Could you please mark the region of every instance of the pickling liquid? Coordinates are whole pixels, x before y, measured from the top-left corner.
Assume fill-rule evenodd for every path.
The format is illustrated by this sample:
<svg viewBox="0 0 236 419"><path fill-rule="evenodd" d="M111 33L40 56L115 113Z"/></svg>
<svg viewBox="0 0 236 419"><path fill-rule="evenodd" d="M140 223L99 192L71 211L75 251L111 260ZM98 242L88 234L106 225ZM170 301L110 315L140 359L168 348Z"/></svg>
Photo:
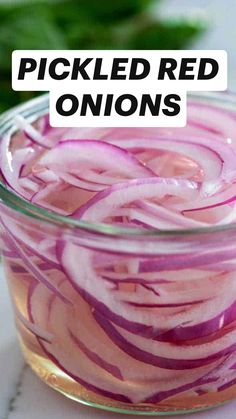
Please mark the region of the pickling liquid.
<svg viewBox="0 0 236 419"><path fill-rule="evenodd" d="M48 358L35 335L28 330L20 320L16 317L20 344L26 361L32 369L46 384L70 398L85 404L97 406L117 411L138 411L144 414L151 413L155 414L181 412L192 412L213 407L228 401L234 398L236 394L236 385L233 385L224 391L219 392L199 392L189 391L182 393L178 396L171 397L159 403L139 403L134 405L129 403L118 402L110 398L101 396L89 390L78 383L65 373ZM36 281L27 274L20 275L13 272L11 267L22 266L19 262L10 262L5 259L4 262L11 292L15 306L27 319L27 303L30 283ZM132 384L135 389L135 382ZM113 356L111 352L111 361Z"/></svg>

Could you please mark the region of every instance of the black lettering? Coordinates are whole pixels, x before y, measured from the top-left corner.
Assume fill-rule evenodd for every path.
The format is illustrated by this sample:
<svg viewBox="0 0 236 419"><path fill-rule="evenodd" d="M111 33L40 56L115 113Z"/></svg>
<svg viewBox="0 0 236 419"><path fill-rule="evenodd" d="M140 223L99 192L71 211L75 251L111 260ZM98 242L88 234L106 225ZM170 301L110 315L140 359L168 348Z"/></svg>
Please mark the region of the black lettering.
<svg viewBox="0 0 236 419"><path fill-rule="evenodd" d="M77 80L78 78L79 73L84 80L90 80L90 78L85 69L88 65L93 59L92 58L88 58L84 60L85 61L81 63L81 59L79 58L75 58L74 61L71 78L71 80Z"/></svg>
<svg viewBox="0 0 236 419"><path fill-rule="evenodd" d="M217 75L219 70L219 66L218 62L214 59L208 58L202 58L200 61L200 63L198 75L198 80L207 80L212 79ZM206 68L207 64L209 64L211 65L211 69L210 73L206 74Z"/></svg>
<svg viewBox="0 0 236 419"><path fill-rule="evenodd" d="M115 105L115 107L116 113L122 116L129 116L133 114L137 109L138 105L138 101L136 97L130 94L124 94L117 98ZM125 101L128 100L130 101L130 108L127 110L123 110L122 106L124 101Z"/></svg>
<svg viewBox="0 0 236 419"><path fill-rule="evenodd" d="M180 105L177 103L176 102L181 100L180 96L175 94L170 94L165 97L164 102L165 106L172 109L172 111L169 109L163 109L163 114L167 116L175 116L179 114L180 110Z"/></svg>
<svg viewBox="0 0 236 419"><path fill-rule="evenodd" d="M132 80L137 80L146 78L149 75L150 71L150 64L146 59L138 58L140 59L134 58L132 61L131 66L129 79ZM138 73L138 66L141 65L143 66L142 72Z"/></svg>
<svg viewBox="0 0 236 419"><path fill-rule="evenodd" d="M47 58L42 58L40 61L40 65L38 75L38 80L43 80L45 76L45 71L47 62Z"/></svg>
<svg viewBox="0 0 236 419"><path fill-rule="evenodd" d="M160 94L156 95L155 98L155 102L154 102L149 94L144 94L142 97L141 105L140 110L140 116L145 116L146 114L146 108L148 107L150 111L152 116L157 116L159 115L161 99L162 95Z"/></svg>
<svg viewBox="0 0 236 419"><path fill-rule="evenodd" d="M196 58L183 58L181 61L181 63L179 75L179 80L193 80L195 76L193 75L195 74L187 74L188 71L192 71L194 70L194 66L189 64L194 63L196 63Z"/></svg>
<svg viewBox="0 0 236 419"><path fill-rule="evenodd" d="M166 74L168 76L170 80L175 80L176 78L174 72L175 71L177 67L177 63L175 59L171 58L162 58L160 62L159 72L158 77L159 80L164 80Z"/></svg>
<svg viewBox="0 0 236 419"><path fill-rule="evenodd" d="M104 112L104 116L110 116L113 102L114 95L112 94L108 94L107 96L105 108Z"/></svg>
<svg viewBox="0 0 236 419"><path fill-rule="evenodd" d="M98 58L97 60L96 58L94 73L94 80L104 80L108 79L108 75L104 74L101 74L102 62L103 62L102 58Z"/></svg>
<svg viewBox="0 0 236 419"><path fill-rule="evenodd" d="M93 116L99 116L101 111L101 107L103 95L102 94L98 94L96 98L96 103L93 99L91 95L92 94L85 94L83 97L80 115L82 116L86 116L87 112L87 108L89 107L91 112L92 112Z"/></svg>
<svg viewBox="0 0 236 419"><path fill-rule="evenodd" d="M128 63L129 59L127 58L114 58L112 68L111 76L111 80L125 80L127 76L124 74L117 74L120 72L125 70L126 68L127 67L120 65L123 63Z"/></svg>
<svg viewBox="0 0 236 419"><path fill-rule="evenodd" d="M58 64L64 64L62 65L66 67L70 66L70 62L67 59L63 58L56 58L58 59L54 59L49 65L49 74L52 79L59 80L63 80L67 78L69 74L69 71L65 71L60 74L59 75L56 71L56 68Z"/></svg>
<svg viewBox="0 0 236 419"><path fill-rule="evenodd" d="M74 115L77 111L79 106L79 101L77 97L75 95L71 94L65 94L58 98L58 99L56 103L56 112L62 116L70 116ZM66 111L63 106L66 100L70 100L71 101L71 105L70 109Z"/></svg>
<svg viewBox="0 0 236 419"><path fill-rule="evenodd" d="M27 73L32 72L36 69L37 65L37 64L36 60L29 58L21 58L20 65L19 69L18 80L24 80L26 72Z"/></svg>

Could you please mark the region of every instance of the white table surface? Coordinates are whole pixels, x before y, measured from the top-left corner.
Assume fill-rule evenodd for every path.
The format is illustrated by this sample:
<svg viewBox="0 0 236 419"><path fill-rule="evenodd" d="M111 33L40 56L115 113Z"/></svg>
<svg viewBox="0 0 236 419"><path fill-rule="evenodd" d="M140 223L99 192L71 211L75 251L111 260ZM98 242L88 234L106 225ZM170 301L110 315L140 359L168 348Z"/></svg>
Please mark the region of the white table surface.
<svg viewBox="0 0 236 419"><path fill-rule="evenodd" d="M127 416L101 411L83 406L64 397L48 387L37 378L25 364L22 357L18 346L7 286L1 266L0 267L0 419L78 419L82 418L87 419L124 419L124 417L141 417L139 416ZM180 415L171 417L177 419L236 419L236 399L235 401L216 409L191 415Z"/></svg>

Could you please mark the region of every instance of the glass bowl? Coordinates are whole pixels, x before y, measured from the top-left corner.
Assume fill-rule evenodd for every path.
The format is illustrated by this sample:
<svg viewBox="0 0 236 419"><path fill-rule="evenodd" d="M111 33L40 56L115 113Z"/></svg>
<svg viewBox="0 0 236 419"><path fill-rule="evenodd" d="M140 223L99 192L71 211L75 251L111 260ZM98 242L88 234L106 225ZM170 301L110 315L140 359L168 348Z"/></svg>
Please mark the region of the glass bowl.
<svg viewBox="0 0 236 419"><path fill-rule="evenodd" d="M0 187L0 209L1 243L3 262L11 294L20 344L26 361L40 378L51 387L68 397L84 404L107 410L131 414L162 415L193 412L218 405L236 397L236 353L236 302L232 301L231 288L227 286L227 278L236 275L232 268L236 261L236 224L187 230L163 231L113 227L105 224L92 224L67 218L35 206L16 195L1 182ZM127 293L131 299L140 291L139 281L146 280L146 292L152 292L158 303L159 295L155 288L159 284L163 293L174 300L178 293L178 284L186 283L186 293L193 299L203 291L216 276L223 279L219 287L218 306L213 307L212 312L202 310L200 301L191 309L174 310L170 321L165 324L165 308L150 308L148 313L137 307L130 314L120 302L120 293ZM0 119L0 137L15 133L14 117L20 113L31 123L48 113L49 106L47 95L26 103L2 115ZM206 104L213 104L220 109L230 109L236 113L236 98L232 93L191 95L191 100ZM220 338L234 332L235 340L228 347L215 353L214 348ZM142 273L135 278L136 266L142 266ZM164 280L169 279L176 285L170 287ZM231 306L221 309L229 298ZM124 282L117 287L117 280Z"/></svg>

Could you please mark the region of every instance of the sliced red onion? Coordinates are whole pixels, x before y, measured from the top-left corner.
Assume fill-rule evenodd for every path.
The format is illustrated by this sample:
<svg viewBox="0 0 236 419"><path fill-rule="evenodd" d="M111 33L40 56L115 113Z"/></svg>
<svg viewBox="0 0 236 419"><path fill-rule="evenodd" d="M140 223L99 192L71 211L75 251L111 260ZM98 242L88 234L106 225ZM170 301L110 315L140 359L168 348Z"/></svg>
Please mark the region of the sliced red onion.
<svg viewBox="0 0 236 419"><path fill-rule="evenodd" d="M26 319L17 308L15 305L15 312L17 317L24 326L34 335L39 338L40 338L45 341L51 343L53 340L53 335L50 333L40 328L40 327Z"/></svg>
<svg viewBox="0 0 236 419"><path fill-rule="evenodd" d="M203 124L203 128L211 131L214 130L213 133L222 136L224 140L228 140L230 144L236 140L235 132L236 128L236 122L235 117L233 112L229 110L210 105L191 102L189 105L189 114L190 122L194 120L196 124L197 123Z"/></svg>
<svg viewBox="0 0 236 419"><path fill-rule="evenodd" d="M25 134L27 138L28 138L34 143L44 148L50 149L53 144L52 143L51 144L49 139L40 134L33 126L28 123L22 115L18 115L15 119L15 123L18 129L22 130Z"/></svg>
<svg viewBox="0 0 236 419"><path fill-rule="evenodd" d="M235 163L236 157L236 153L234 149L228 145L223 143L219 140L214 140L209 138L195 137L190 137L185 134L181 138L176 137L172 139L168 137L159 136L156 140L152 139L143 139L135 138L131 140L122 140L122 146L129 149L137 148L167 150L169 151L180 152L198 163L203 169L206 183L207 182L220 179L229 182L235 180L236 176L236 167ZM111 139L111 144L116 144L121 146L121 143Z"/></svg>
<svg viewBox="0 0 236 419"><path fill-rule="evenodd" d="M143 336L151 337L163 340L162 336L169 335L179 339L194 338L198 333L201 336L214 332L218 329L220 324L224 326L236 319L236 307L234 293L236 291L229 292L227 287L227 296L223 299L221 294L216 298L209 302L207 300L198 305L191 305L191 310L176 312L171 311L168 317L162 309L156 309L155 312L148 312L135 309L135 307L128 307L122 302L117 300L114 294L113 288L104 283L104 286L100 281L99 286L94 296L94 284L98 282L98 277L92 268L89 253L82 249L78 249L76 245L67 244L62 253L62 264L72 284L88 303L96 307L96 310L111 321L133 333ZM231 284L233 290L236 287L233 280ZM191 316L191 322L188 320ZM206 292L206 296L210 295Z"/></svg>
<svg viewBox="0 0 236 419"><path fill-rule="evenodd" d="M43 167L52 170L64 180L68 181L72 180L72 184L82 188L82 180L94 183L93 171L85 171L88 166L95 170L97 180L96 183L104 185L103 174L100 182L99 177L101 171L111 171L111 175L105 177L105 185L115 183L128 178L142 178L154 175L152 171L140 163L133 155L122 149L116 146L93 140L69 140L60 142L50 151L44 154L38 162L39 167ZM76 176L78 179L78 184L76 181Z"/></svg>
<svg viewBox="0 0 236 419"><path fill-rule="evenodd" d="M10 135L5 135L1 141L0 154L0 162L1 172L5 181L8 186L20 195L26 198L30 198L31 194L20 185L19 180L20 173L23 165L28 159L32 157L34 150L28 147L17 151L17 155L13 160L11 153L9 149L10 145L11 137Z"/></svg>
<svg viewBox="0 0 236 419"><path fill-rule="evenodd" d="M17 242L16 240L11 234L6 225L4 225L9 234L8 239L12 246L18 254L18 255L21 259L25 265L28 271L33 277L34 279L43 283L49 290L57 295L67 304L71 304L71 302L61 294L59 290L54 286L53 281L49 280L48 276L39 269L37 265L36 265L22 248Z"/></svg>
<svg viewBox="0 0 236 419"><path fill-rule="evenodd" d="M213 381L209 379L218 364L214 363L212 367L201 367L187 374L183 371L178 372L160 369L138 361L126 354L110 341L104 332L93 319L89 306L75 295L78 309L78 317L76 313L71 311L72 316L78 318L79 322L76 329L70 324L74 329L72 339L67 340L72 334L66 327L68 312L58 299L50 296L46 290L39 283L30 294L29 308L30 312L30 318L42 327L52 329L56 337L49 346L43 339L38 339L45 352L53 362L72 378L89 389L105 396L110 392L109 396L120 401L125 396L133 402L140 402L155 396L158 388L159 393L167 391L174 392L176 388L181 388L186 385L192 387L196 381L198 385ZM110 358L111 348L114 355L111 361L119 367L112 366L105 362L94 352L95 348L104 359ZM73 292L69 291L67 283L58 285L64 287L64 292L69 292L72 299ZM122 378L114 376L115 368L119 368ZM97 375L100 367L106 371ZM83 321L79 312L83 307ZM81 347L81 340L79 344L77 338L85 340ZM92 367L93 363L97 365L98 372ZM46 304L42 311L42 299ZM90 345L94 350L91 356ZM57 320L60 312L61 320ZM70 350L70 357L66 356ZM128 384L132 380L132 387ZM108 391L106 387L110 386Z"/></svg>
<svg viewBox="0 0 236 419"><path fill-rule="evenodd" d="M92 222L100 222L110 215L118 207L127 205L137 200L142 199L161 198L167 195L173 195L185 198L198 195L197 184L189 181L161 178L147 178L143 179L133 180L110 187L98 194L78 210L74 215L75 216L84 220Z"/></svg>
<svg viewBox="0 0 236 419"><path fill-rule="evenodd" d="M63 181L78 188L83 189L87 191L92 191L96 192L104 190L104 184L96 184L92 182L86 181L83 180L76 176L72 175L68 173L62 173L58 171L55 171L57 177L63 179Z"/></svg>
<svg viewBox="0 0 236 419"><path fill-rule="evenodd" d="M15 238L18 243L19 243L20 247L24 246L29 250L31 254L35 255L48 262L52 267L56 268L60 268L56 254L56 244L54 238L44 237L42 233L35 231L35 228L32 232L30 226L19 226L19 222L15 221L10 217L5 215L1 215L1 221L4 226L7 226L7 232L10 233L11 237ZM12 247L12 242L9 238L9 234L8 233L8 238L10 246Z"/></svg>
<svg viewBox="0 0 236 419"><path fill-rule="evenodd" d="M60 191L64 189L65 185L59 180L60 181L50 183L45 186L41 189L36 192L32 197L30 201L38 205L53 211L55 211L55 206L46 201L48 200L47 199L50 195L52 193L56 190ZM70 215L70 212L58 208L57 211L60 215L64 215L65 216Z"/></svg>
<svg viewBox="0 0 236 419"><path fill-rule="evenodd" d="M122 143L116 140L111 140L111 144L121 145L127 149L133 149L137 148L147 150L162 150L177 153L186 156L194 162L196 162L203 170L205 181L209 181L217 178L220 176L222 169L222 161L221 157L215 150L217 147L214 142L210 143L209 140L205 142L198 138L184 139L180 138L176 139L172 139L168 137L161 137L154 139L144 139L136 138L128 140L122 140Z"/></svg>
<svg viewBox="0 0 236 419"><path fill-rule="evenodd" d="M235 202L236 200L236 186L234 183L233 185L215 195L214 195L203 200L197 200L188 202L184 204L178 204L173 206L172 210L179 211L183 213L198 211L217 208L218 207L231 204Z"/></svg>
<svg viewBox="0 0 236 419"><path fill-rule="evenodd" d="M52 171L46 169L44 170L45 169L37 171L34 170L34 177L35 177L40 180L47 184L50 183L54 182L58 182L59 181L59 177Z"/></svg>
<svg viewBox="0 0 236 419"><path fill-rule="evenodd" d="M198 228L202 227L207 226L207 223L201 222L185 217L184 216L159 205L147 201L139 200L140 201L136 201L136 205L141 209L145 211L145 213L153 215L157 220L160 218L165 220L168 224L170 229L172 228L173 229L178 227L185 228Z"/></svg>
<svg viewBox="0 0 236 419"><path fill-rule="evenodd" d="M185 352L184 345L176 345L167 343L151 341L150 339L147 339L128 332L114 325L98 312L95 312L94 315L99 324L113 341L121 349L131 356L140 361L151 365L166 369L183 370L197 368L219 360L228 355L234 353L236 349L235 338L235 330L229 338L229 346L227 346L227 338L225 343L222 337L222 344L223 348L220 351L214 350L214 346L211 342L208 346L212 350L212 354L204 355L204 345L199 345L198 351L203 356L200 358L192 358L190 354L196 355L196 347L187 346L187 348L190 358L185 358ZM155 343L158 352L161 352L161 346L163 343L163 357L153 351ZM172 355L176 353L176 357L172 359ZM142 344L139 342L142 338Z"/></svg>

